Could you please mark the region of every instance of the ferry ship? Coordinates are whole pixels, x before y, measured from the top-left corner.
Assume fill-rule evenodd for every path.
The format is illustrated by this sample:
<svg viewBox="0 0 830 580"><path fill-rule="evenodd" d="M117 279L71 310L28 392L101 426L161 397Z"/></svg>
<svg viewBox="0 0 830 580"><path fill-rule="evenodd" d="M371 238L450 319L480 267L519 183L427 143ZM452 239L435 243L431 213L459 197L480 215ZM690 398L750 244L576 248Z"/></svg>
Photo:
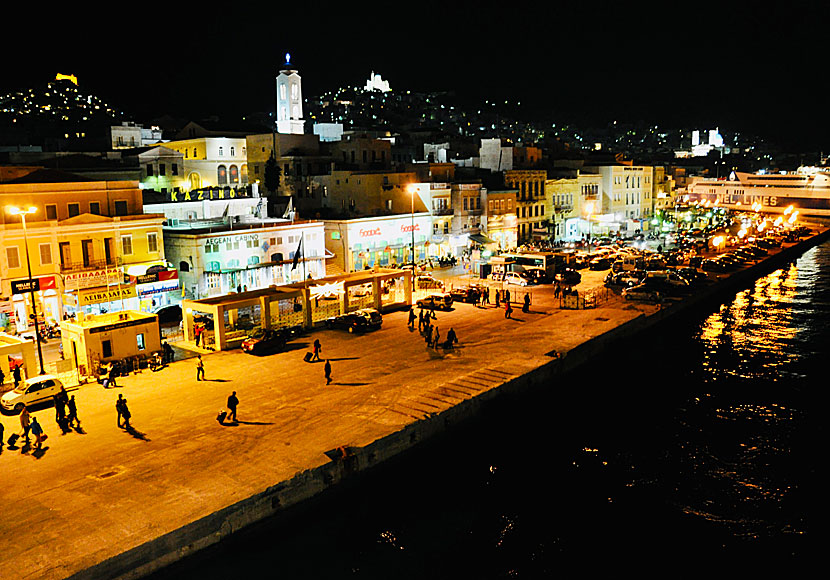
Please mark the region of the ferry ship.
<svg viewBox="0 0 830 580"><path fill-rule="evenodd" d="M708 200L711 204L732 209L743 209L750 210L754 204L760 204L763 212L784 214L792 205L792 211L798 211L800 216L823 217L830 217L830 169L801 167L797 172L782 174L759 174L732 172L728 178L698 178L687 186L688 200L704 202Z"/></svg>

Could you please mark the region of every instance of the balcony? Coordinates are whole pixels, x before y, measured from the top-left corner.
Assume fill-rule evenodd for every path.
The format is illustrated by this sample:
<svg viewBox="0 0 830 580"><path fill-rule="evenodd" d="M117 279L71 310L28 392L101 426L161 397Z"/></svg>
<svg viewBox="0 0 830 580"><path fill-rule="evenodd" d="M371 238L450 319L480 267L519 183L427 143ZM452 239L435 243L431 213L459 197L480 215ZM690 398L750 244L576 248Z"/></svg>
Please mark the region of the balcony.
<svg viewBox="0 0 830 580"><path fill-rule="evenodd" d="M453 208L447 207L442 208L432 209L432 216L449 216L454 214Z"/></svg>
<svg viewBox="0 0 830 580"><path fill-rule="evenodd" d="M86 260L88 261L70 262L61 262L61 273L76 272L90 270L100 270L117 267L123 261L119 260L111 260L108 262L105 260Z"/></svg>

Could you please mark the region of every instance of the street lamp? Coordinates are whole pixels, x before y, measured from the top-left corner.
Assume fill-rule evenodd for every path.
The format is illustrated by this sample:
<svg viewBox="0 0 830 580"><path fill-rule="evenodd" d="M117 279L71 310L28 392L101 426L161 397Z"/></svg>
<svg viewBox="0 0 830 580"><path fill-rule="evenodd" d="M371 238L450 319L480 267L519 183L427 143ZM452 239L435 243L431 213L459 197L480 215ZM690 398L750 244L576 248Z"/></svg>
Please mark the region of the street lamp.
<svg viewBox="0 0 830 580"><path fill-rule="evenodd" d="M415 256L415 252L414 219L414 199L417 189L415 185L410 185L408 189L410 194L411 202L411 254L413 266L413 274L414 276Z"/></svg>
<svg viewBox="0 0 830 580"><path fill-rule="evenodd" d="M32 309L35 327L35 340L38 352L40 369L40 375L46 374L44 369L39 330L36 307L35 292L35 288L32 279L26 227L26 215L37 212L37 207L30 207L24 210L13 206L7 207L7 212L12 215L19 215L21 219L24 238L24 242L26 257L29 286L31 294Z"/></svg>

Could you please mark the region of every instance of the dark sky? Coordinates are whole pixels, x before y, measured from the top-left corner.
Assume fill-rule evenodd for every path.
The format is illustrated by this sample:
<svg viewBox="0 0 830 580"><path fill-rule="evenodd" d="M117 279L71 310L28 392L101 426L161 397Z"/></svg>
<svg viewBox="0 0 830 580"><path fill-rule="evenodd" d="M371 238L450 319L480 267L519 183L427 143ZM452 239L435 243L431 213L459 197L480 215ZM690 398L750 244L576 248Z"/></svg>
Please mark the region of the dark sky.
<svg viewBox="0 0 830 580"><path fill-rule="evenodd" d="M305 1L300 9L242 4L236 12L228 5L189 9L172 2L150 6L131 3L95 4L86 15L81 8L11 8L3 36L4 56L0 93L47 79L59 71L78 74L82 88L126 109L150 116L163 113L236 115L273 108L273 78L288 51L301 73L305 97L344 85L362 85L374 69L391 83L393 90L454 90L462 95L520 101L525 109L547 111L564 120L600 123L610 120L646 120L657 124L743 129L830 151L825 93L828 85L825 64L828 7L825 2L780 2L770 11L763 2L691 2L682 3L594 2L510 2L368 2L334 8L328 3Z"/></svg>

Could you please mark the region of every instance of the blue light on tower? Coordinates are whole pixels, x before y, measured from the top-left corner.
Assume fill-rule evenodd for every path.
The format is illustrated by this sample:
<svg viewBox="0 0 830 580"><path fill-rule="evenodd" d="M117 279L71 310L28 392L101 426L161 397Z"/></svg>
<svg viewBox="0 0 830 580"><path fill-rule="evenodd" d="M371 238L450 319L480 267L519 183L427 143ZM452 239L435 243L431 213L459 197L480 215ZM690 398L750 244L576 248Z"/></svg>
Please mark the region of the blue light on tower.
<svg viewBox="0 0 830 580"><path fill-rule="evenodd" d="M285 56L285 64L290 64L290 53L286 53Z"/></svg>

